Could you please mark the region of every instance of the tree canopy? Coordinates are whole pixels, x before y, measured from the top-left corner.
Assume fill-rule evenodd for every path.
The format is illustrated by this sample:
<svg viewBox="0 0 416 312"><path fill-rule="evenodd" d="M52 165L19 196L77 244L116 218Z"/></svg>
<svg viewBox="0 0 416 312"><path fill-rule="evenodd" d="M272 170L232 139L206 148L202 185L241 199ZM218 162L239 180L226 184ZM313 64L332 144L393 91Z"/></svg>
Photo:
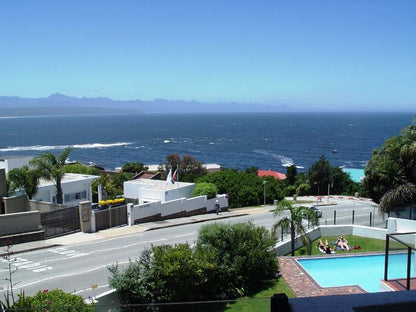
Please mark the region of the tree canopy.
<svg viewBox="0 0 416 312"><path fill-rule="evenodd" d="M56 201L59 205L63 203L63 193L61 183L65 172L64 168L66 159L67 159L70 153L70 148L65 148L60 155L55 155L51 153L45 153L33 158L30 162L30 165L39 173L40 177L49 180L54 181L56 188Z"/></svg>
<svg viewBox="0 0 416 312"><path fill-rule="evenodd" d="M179 181L188 182L195 182L197 178L205 175L208 173L206 168L202 165L204 164L193 157L189 155L184 155L181 159L181 157L175 154L170 154L166 156L166 162L158 167L160 171L169 172L169 170L176 171Z"/></svg>
<svg viewBox="0 0 416 312"><path fill-rule="evenodd" d="M211 173L197 180L198 183L205 182L212 183L216 185L219 194L229 194L229 208L241 207L256 206L263 204L264 199L264 195L266 195L266 203L272 203L274 199L279 200L283 198L280 182L272 177L265 177L261 178L249 171L249 173L243 171L239 171L235 169L223 169L220 171ZM264 180L267 183L263 184Z"/></svg>
<svg viewBox="0 0 416 312"><path fill-rule="evenodd" d="M28 198L31 199L37 192L38 188L38 184L40 176L39 171L31 169L27 166L22 166L24 167L12 169L8 174L8 193L12 193L20 189L24 190Z"/></svg>
<svg viewBox="0 0 416 312"><path fill-rule="evenodd" d="M371 159L365 169L365 176L363 184L368 196L376 202L381 204L382 197L386 194L389 198L385 203L390 203L384 207L381 205L381 209L387 212L394 207L392 200L394 197L400 205L415 203L411 198L415 196L408 196L413 189L412 185L416 185L416 126L412 125L402 130L400 135L387 139L380 149L374 151ZM398 194L391 194L391 190L397 190Z"/></svg>

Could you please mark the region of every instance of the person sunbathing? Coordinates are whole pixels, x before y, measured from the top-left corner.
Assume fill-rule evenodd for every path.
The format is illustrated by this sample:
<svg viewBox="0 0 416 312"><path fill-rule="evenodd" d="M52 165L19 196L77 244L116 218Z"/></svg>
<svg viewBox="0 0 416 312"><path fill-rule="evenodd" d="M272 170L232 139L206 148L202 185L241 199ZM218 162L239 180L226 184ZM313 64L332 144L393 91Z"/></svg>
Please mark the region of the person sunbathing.
<svg viewBox="0 0 416 312"><path fill-rule="evenodd" d="M340 236L336 242L336 244L335 245L340 248L340 249L344 251L345 250L349 251L350 249L349 242L342 236Z"/></svg>
<svg viewBox="0 0 416 312"><path fill-rule="evenodd" d="M327 254L331 254L333 250L334 251L336 247L335 245L334 249L331 249L329 245L327 240L326 240L324 245L321 239L319 239L319 241L318 248L322 250L323 252Z"/></svg>

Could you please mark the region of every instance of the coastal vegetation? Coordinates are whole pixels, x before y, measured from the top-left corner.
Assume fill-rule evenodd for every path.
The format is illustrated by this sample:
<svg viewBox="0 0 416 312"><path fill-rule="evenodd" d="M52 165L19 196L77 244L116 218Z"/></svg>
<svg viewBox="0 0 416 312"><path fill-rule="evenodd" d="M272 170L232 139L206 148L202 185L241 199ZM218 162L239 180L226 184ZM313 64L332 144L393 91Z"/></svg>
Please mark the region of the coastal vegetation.
<svg viewBox="0 0 416 312"><path fill-rule="evenodd" d="M204 195L206 195L208 199L215 198L218 192L216 185L212 183L204 182L200 182L202 183L197 183L192 193L193 198L194 197Z"/></svg>
<svg viewBox="0 0 416 312"><path fill-rule="evenodd" d="M375 202L380 203L380 207L383 212L388 213L394 210L402 210L403 208L416 203L416 125L411 125L402 130L401 134L386 140L379 150L375 150L365 170L365 177L363 183L364 188L369 197L373 199Z"/></svg>
<svg viewBox="0 0 416 312"><path fill-rule="evenodd" d="M216 223L205 225L200 229L195 247L185 244L153 246L142 252L137 260L131 260L127 268L122 269L116 264L109 268L111 275L109 280L110 286L116 289L123 305L199 301L233 299L256 293L264 287L264 282L273 279L278 269L278 263L273 248L275 242L269 231L262 227L258 227L251 223L243 223L230 225Z"/></svg>
<svg viewBox="0 0 416 312"><path fill-rule="evenodd" d="M264 198L264 194L266 194L265 199L266 203L272 203L274 199L278 200L283 199L282 189L280 181L270 177L261 178L257 176L257 171L248 173L243 171L239 171L235 169L229 169L223 168L222 170L208 174L200 178L195 182L200 183L211 183L216 185L219 194L229 194L229 207L232 208L240 207L257 206L263 203ZM265 185L262 181L266 181Z"/></svg>

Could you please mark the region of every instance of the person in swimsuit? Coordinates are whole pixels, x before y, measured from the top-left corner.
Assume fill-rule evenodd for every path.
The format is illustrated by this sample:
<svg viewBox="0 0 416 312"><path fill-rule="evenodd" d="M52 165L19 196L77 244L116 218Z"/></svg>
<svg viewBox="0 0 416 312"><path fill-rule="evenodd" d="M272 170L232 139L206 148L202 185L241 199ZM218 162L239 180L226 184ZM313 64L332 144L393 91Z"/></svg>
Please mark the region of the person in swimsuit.
<svg viewBox="0 0 416 312"><path fill-rule="evenodd" d="M350 249L348 241L344 238L342 237L344 236L340 236L338 240L337 240L335 245L339 247L344 251L345 250L349 251Z"/></svg>
<svg viewBox="0 0 416 312"><path fill-rule="evenodd" d="M330 247L327 240L326 240L324 245L321 239L319 241L318 248L319 248L324 251L324 252L328 254L332 253L333 250ZM335 249L337 247L334 247L334 251Z"/></svg>

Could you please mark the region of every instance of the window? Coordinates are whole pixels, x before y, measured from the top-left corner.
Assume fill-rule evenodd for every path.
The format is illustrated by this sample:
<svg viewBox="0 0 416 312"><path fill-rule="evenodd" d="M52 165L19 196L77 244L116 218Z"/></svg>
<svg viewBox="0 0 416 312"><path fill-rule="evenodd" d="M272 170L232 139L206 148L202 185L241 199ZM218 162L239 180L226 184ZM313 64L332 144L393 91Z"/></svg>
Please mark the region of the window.
<svg viewBox="0 0 416 312"><path fill-rule="evenodd" d="M64 197L64 201L66 202L81 201L79 200L87 199L87 193L86 191L82 191L80 192L65 194Z"/></svg>

